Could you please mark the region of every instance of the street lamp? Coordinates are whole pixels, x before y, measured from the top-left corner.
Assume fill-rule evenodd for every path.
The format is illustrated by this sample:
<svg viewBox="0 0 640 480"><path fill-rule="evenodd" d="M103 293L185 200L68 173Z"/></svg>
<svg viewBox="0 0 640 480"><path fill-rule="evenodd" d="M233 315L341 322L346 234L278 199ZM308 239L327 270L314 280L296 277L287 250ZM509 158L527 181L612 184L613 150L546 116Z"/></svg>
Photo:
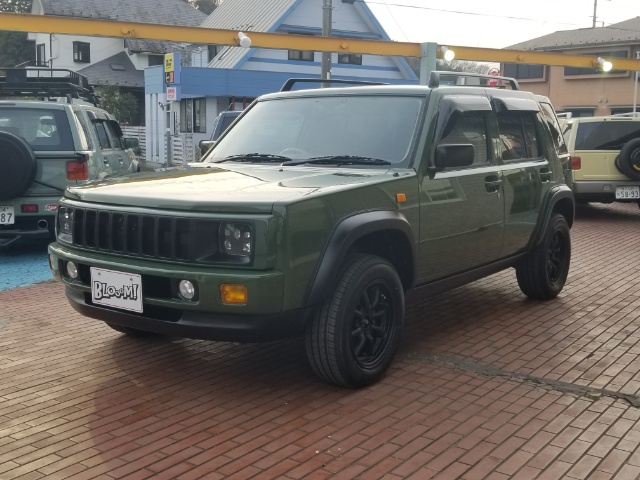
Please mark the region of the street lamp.
<svg viewBox="0 0 640 480"><path fill-rule="evenodd" d="M602 57L598 57L594 63L594 66L601 69L604 72L610 72L613 66L611 62L607 61L603 58Z"/></svg>

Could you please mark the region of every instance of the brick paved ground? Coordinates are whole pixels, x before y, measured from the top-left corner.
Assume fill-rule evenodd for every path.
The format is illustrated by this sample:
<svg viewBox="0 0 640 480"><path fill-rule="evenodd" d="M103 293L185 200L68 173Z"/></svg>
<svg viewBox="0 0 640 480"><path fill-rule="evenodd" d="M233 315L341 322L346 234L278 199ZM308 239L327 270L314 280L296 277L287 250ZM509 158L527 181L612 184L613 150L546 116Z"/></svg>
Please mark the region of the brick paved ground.
<svg viewBox="0 0 640 480"><path fill-rule="evenodd" d="M512 270L408 308L408 326L401 351L387 376L378 384L356 392L323 384L312 375L299 340L248 345L175 339L137 341L119 335L100 323L77 315L67 304L60 285L52 282L0 292L0 479L121 479L248 479L353 479L534 479L635 479L640 477L640 256L638 246L640 212L636 205L580 207L573 234L574 258L568 285L558 300L544 303L529 302L519 293Z"/></svg>

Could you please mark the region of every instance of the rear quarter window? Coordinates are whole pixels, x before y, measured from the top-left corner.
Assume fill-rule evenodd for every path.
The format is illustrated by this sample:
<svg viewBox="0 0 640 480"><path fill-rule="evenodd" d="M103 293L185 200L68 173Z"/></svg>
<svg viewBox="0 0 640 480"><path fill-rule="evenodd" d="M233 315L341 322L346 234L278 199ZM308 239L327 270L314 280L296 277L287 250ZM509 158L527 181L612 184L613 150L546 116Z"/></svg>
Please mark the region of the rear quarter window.
<svg viewBox="0 0 640 480"><path fill-rule="evenodd" d="M575 150L619 150L629 141L636 138L640 138L640 122L630 121L604 121L602 122L589 122L579 123L576 131Z"/></svg>

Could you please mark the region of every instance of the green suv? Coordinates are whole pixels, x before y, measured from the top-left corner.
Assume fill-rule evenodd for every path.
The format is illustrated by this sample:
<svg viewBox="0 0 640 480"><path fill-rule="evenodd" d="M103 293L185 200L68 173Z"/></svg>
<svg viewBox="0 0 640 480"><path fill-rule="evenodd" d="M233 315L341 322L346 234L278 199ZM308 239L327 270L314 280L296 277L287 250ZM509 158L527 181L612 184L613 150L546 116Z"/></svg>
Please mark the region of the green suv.
<svg viewBox="0 0 640 480"><path fill-rule="evenodd" d="M70 93L90 93L84 76L64 70L51 72L68 73L69 77L30 77L27 69L8 69L8 73L20 73L23 78L0 77L0 96L69 96L67 103L53 101L19 100L0 100L0 202L0 248L18 245L26 240L53 238L55 219L59 199L67 186L79 185L88 181L138 171L138 163L131 149L137 147L137 139L125 139L117 120L107 112L86 101L72 100ZM92 94L89 99L97 100Z"/></svg>
<svg viewBox="0 0 640 480"><path fill-rule="evenodd" d="M317 375L328 382L351 387L364 386L378 379L390 365L403 329L406 294L426 298L508 268L515 268L520 289L530 298L546 300L556 297L565 285L570 263L570 229L574 216L574 198L564 179L569 167L555 113L542 108L539 96L511 89L439 85L445 73L433 72L429 86L364 86L280 92L259 97L217 142L202 162L166 172L144 172L135 179L68 188L58 210L57 241L49 246L51 269L63 281L70 304L80 313L103 321L119 332L136 336L154 334L228 341L257 342L297 335L304 336L310 364Z"/></svg>

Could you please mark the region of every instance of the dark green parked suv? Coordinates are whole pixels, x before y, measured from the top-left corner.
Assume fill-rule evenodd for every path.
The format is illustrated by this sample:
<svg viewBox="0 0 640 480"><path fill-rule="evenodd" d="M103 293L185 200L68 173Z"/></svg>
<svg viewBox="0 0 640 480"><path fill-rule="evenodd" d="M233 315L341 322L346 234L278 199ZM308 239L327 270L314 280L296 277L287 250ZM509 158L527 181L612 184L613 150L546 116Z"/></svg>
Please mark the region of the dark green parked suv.
<svg viewBox="0 0 640 480"><path fill-rule="evenodd" d="M439 85L444 73L434 72L429 86L364 86L283 92L261 96L219 140L203 161L173 171L144 173L136 178L67 189L58 212L57 241L49 246L52 269L63 282L71 305L82 314L105 321L111 328L130 335L161 334L215 340L257 342L302 334L314 373L328 382L351 387L365 386L383 375L396 352L404 321L406 294L429 297L505 269L515 267L520 288L531 299L549 300L560 294L567 277L571 255L570 230L574 216L574 196L564 180L570 169L554 111L541 106L542 98L516 89Z"/></svg>

